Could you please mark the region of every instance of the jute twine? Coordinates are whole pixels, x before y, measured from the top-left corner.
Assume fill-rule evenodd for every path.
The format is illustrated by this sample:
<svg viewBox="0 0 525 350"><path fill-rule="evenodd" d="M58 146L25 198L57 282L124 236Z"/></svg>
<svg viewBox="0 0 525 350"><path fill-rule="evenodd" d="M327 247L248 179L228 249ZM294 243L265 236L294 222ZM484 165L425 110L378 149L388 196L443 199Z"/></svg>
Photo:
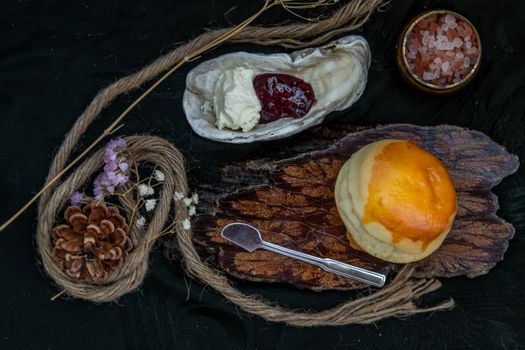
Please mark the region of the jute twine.
<svg viewBox="0 0 525 350"><path fill-rule="evenodd" d="M143 163L153 164L166 175L155 210L146 230L131 223L129 234L134 244L134 248L121 268L110 275L103 285L96 285L75 281L62 271L54 261L52 255L52 241L51 232L57 221L60 221L59 212L66 204L72 193L85 185L93 175L99 172L104 164L104 150L99 150L86 160L64 181L58 186L45 202L41 200L39 204L39 219L36 238L37 246L43 262L44 267L53 280L69 294L76 297L96 302L106 302L115 300L119 297L136 288L141 284L147 272L149 252L168 221L175 191L187 194L188 190L183 157L177 149L168 142L160 138L151 136L134 136L125 138L128 145L127 150L135 163ZM128 193L119 198L128 220L137 204L131 191L124 191ZM187 232L182 230L181 222L187 215L187 209L185 205L178 205L175 209L176 232Z"/></svg>
<svg viewBox="0 0 525 350"><path fill-rule="evenodd" d="M39 218L36 241L45 270L58 285L69 295L95 302L113 301L138 287L142 282L147 271L149 253L155 241L167 223L173 202L172 197L175 191L188 195L188 187L183 157L178 150L167 141L151 136L134 136L126 138L129 151L135 161L155 164L166 176L154 214L146 230L132 225L130 235L135 242L135 247L125 264L102 285L79 283L69 278L52 260L51 229L59 219L58 214L74 191L83 186L103 166L103 149L95 152L79 166L60 184L56 183L45 190L40 198L38 209ZM376 292L321 312L304 312L276 306L256 296L246 295L233 286L224 274L202 261L193 244L190 230L183 230L181 222L187 215L187 208L182 204L175 209L175 225L174 229L187 273L212 287L227 299L245 311L271 321L302 327L329 325L336 326L359 323L366 324L391 316L403 316L424 312L448 309L454 306L453 300L428 308L419 308L414 304L418 298L439 288L440 282L433 279L413 279L413 267L405 266L388 286ZM185 58L189 54L222 36L229 28L204 33L186 44L159 58L136 73L121 79L99 92L68 133L51 164L47 182L55 178L66 166L71 153L88 127L104 108L120 95L134 90ZM355 0L348 3L327 19L313 23L279 26L267 28L257 27L247 27L235 35L231 41L299 48L321 44L336 35L351 31L361 26L381 2L380 0ZM130 212L136 204L131 196L124 196L121 202L129 219Z"/></svg>

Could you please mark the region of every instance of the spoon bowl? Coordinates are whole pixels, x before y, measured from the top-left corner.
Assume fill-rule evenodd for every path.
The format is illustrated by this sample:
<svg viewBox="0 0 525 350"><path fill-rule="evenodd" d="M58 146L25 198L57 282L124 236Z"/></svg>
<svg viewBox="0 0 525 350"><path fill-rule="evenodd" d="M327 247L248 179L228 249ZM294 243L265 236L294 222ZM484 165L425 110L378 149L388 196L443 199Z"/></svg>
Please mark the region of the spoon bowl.
<svg viewBox="0 0 525 350"><path fill-rule="evenodd" d="M222 237L237 245L250 252L254 251L261 247L262 242L262 238L259 230L252 226L248 224L242 223L232 223L227 225L222 229L221 234Z"/></svg>

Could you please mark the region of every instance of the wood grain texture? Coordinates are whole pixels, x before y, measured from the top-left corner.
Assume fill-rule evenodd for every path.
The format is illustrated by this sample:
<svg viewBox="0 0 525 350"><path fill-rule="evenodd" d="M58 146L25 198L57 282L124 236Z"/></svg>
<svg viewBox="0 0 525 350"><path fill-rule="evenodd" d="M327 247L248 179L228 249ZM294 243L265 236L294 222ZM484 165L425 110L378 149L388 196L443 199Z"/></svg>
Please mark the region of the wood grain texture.
<svg viewBox="0 0 525 350"><path fill-rule="evenodd" d="M345 161L356 151L368 143L388 138L409 140L430 151L442 160L451 174L458 196L458 213L451 231L441 247L429 257L416 263L418 277L448 277L462 275L473 277L486 273L501 259L514 233L513 226L497 217L498 199L490 190L504 178L516 171L519 164L518 159L482 133L451 126L423 127L403 124L366 128L341 126L320 129L299 139L293 148L274 155L273 159L263 158L225 166L222 170L222 180L220 184L205 187L199 214L193 223L194 240L212 262L229 274L238 278L259 281L289 283L298 287L316 290L334 289L345 290L362 287L360 283L326 272L314 266L262 250L248 253L224 240L219 234L223 226L232 222L246 222L259 228L265 240L321 257L329 257L379 272L392 273L399 269L398 265L382 261L350 247L345 234L346 230L337 212L333 191L338 172Z"/></svg>

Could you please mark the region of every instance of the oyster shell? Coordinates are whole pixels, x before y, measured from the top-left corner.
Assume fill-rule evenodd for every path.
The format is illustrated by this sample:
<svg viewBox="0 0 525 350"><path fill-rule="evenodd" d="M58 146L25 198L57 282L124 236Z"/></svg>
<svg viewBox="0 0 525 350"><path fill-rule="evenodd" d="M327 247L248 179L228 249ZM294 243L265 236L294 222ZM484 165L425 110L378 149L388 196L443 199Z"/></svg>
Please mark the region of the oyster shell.
<svg viewBox="0 0 525 350"><path fill-rule="evenodd" d="M360 36L350 35L331 42L321 47L305 49L288 54L259 54L239 52L224 55L202 63L188 73L186 81L186 87L183 97L183 108L190 126L198 135L212 140L229 143L245 143L283 138L297 133L310 127L320 124L328 113L346 109L359 99L366 85L368 69L370 65L370 49L365 39ZM218 129L215 125L215 114L213 110L213 97L215 84L221 72L236 67L244 67L254 70L256 74L269 73L282 73L299 77L312 85L317 102L304 117L298 119L284 118L265 124L259 124L253 129L246 132L223 129Z"/></svg>

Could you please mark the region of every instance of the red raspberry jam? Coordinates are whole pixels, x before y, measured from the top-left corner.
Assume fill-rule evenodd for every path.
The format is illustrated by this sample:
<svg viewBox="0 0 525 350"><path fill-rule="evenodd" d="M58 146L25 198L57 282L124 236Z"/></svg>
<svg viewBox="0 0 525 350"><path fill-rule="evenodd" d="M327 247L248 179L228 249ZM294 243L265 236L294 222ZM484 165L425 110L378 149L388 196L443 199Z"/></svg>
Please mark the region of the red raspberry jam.
<svg viewBox="0 0 525 350"><path fill-rule="evenodd" d="M311 85L300 78L285 74L268 73L257 75L254 80L253 83L256 94L262 106L260 124L268 123L283 118L301 118L305 116L311 108L317 102Z"/></svg>

